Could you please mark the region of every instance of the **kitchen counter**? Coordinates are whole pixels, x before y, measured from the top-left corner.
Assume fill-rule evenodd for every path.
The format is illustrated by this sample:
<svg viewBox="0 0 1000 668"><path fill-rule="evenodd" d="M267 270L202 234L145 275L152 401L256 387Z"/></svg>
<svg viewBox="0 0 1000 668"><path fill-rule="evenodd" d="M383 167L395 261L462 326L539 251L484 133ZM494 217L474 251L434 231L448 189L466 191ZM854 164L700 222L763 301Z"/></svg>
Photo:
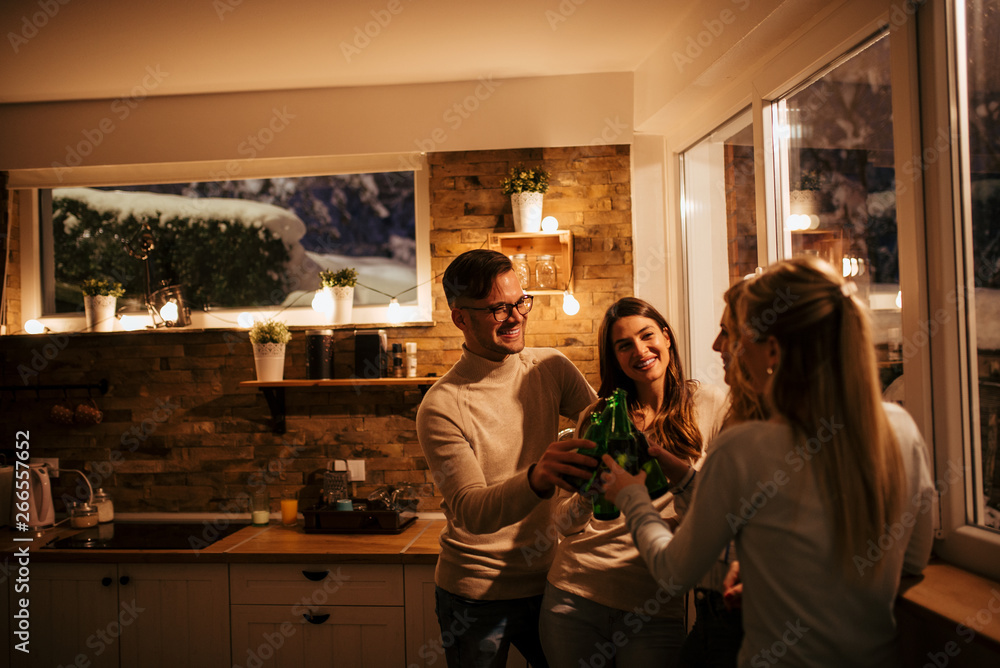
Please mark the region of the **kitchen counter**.
<svg viewBox="0 0 1000 668"><path fill-rule="evenodd" d="M400 534L331 534L305 533L301 526L289 528L273 522L267 527L246 527L202 549L167 550L163 549L47 549L42 547L53 541L75 534L78 530L60 526L45 530L42 536L28 542L14 540L25 536L8 528L0 529L0 547L5 555L27 545L33 561L44 562L114 563L119 562L142 563L276 563L281 562L318 563L331 561L361 563L435 564L439 552L438 537L446 522L440 519L417 519ZM201 533L210 534L213 526L207 520ZM194 534L191 539L198 545L199 534Z"/></svg>

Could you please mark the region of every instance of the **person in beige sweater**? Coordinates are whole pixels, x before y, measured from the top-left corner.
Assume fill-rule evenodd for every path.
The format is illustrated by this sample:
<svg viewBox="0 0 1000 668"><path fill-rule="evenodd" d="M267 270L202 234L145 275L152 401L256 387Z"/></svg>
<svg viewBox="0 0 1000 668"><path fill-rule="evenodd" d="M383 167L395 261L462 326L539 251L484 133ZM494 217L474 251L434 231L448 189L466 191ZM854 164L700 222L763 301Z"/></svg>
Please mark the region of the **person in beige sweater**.
<svg viewBox="0 0 1000 668"><path fill-rule="evenodd" d="M538 636L538 613L554 546L547 540L556 488L572 489L561 476L586 476L599 462L575 452L589 442L578 440L557 441L560 415L574 420L597 396L573 362L554 349L525 348L524 332L533 299L523 292L508 258L494 251L478 249L461 254L445 271L443 283L453 322L464 335L463 356L426 394L417 413L417 435L439 493L447 523L440 537L441 551L436 570L436 610L442 633L442 646L449 667L504 666L512 643L534 667L547 666Z"/></svg>
<svg viewBox="0 0 1000 668"><path fill-rule="evenodd" d="M541 637L546 654L552 668L577 668L581 666L673 666L686 635L683 594L653 579L629 533L623 517L603 522L592 516L592 495L562 493L555 524L563 535L550 570L541 613ZM724 390L685 379L671 328L661 314L647 302L631 297L619 300L607 310L600 329L599 346L601 381L599 396L608 397L617 387L626 389L630 414L636 427L644 432L650 442L662 444L692 464L699 461L704 445L717 433L729 403ZM667 493L652 502L664 519L673 517L673 494Z"/></svg>

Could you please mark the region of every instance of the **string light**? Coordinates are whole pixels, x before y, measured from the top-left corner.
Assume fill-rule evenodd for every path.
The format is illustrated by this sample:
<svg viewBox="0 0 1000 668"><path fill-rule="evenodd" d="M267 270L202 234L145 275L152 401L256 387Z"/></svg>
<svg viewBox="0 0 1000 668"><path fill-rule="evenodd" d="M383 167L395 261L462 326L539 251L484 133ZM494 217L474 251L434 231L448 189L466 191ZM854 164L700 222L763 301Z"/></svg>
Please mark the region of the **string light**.
<svg viewBox="0 0 1000 668"><path fill-rule="evenodd" d="M568 315L573 316L579 313L580 309L580 302L567 290L564 294L563 304L562 307L564 312Z"/></svg>

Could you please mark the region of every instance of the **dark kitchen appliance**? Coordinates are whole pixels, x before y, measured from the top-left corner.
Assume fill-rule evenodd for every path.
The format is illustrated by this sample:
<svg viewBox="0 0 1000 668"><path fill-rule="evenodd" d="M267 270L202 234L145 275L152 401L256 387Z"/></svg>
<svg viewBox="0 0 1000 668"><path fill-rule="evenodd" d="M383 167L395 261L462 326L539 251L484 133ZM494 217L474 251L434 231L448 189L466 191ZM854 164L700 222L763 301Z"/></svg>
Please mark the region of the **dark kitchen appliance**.
<svg viewBox="0 0 1000 668"><path fill-rule="evenodd" d="M416 518L416 513L411 510L385 509L376 509L373 503L366 499L352 498L354 509L349 511L337 510L335 506L322 503L303 510L304 522L304 532L309 533L387 534L398 534L405 530Z"/></svg>
<svg viewBox="0 0 1000 668"><path fill-rule="evenodd" d="M354 377L362 379L375 379L387 377L388 373L387 356L387 335L384 329L377 330L356 330L354 334L355 352L355 370Z"/></svg>
<svg viewBox="0 0 1000 668"><path fill-rule="evenodd" d="M46 545L44 549L135 549L200 550L250 525L244 522L237 523L229 522L124 522L117 521L84 530L72 536L63 538Z"/></svg>

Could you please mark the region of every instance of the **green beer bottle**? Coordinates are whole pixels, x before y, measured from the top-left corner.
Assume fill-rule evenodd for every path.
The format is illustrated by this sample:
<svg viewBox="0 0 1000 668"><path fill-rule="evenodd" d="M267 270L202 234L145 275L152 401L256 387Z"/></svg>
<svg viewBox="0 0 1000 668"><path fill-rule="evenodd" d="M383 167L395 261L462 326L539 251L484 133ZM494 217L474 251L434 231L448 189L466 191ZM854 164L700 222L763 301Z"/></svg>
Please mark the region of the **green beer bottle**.
<svg viewBox="0 0 1000 668"><path fill-rule="evenodd" d="M599 462L589 478L580 478L568 475L562 476L565 480L575 487L580 494L586 495L597 480L600 472L600 460L605 451L606 445L603 435L603 419L601 414L596 412L590 414L588 423L583 438L595 442L595 448L577 448L577 453L592 457Z"/></svg>
<svg viewBox="0 0 1000 668"><path fill-rule="evenodd" d="M622 452L623 443L621 439L621 416L623 411L627 422L627 409L624 404L624 390L617 389L607 398L604 413L604 451L608 454L627 470L631 472L628 466L628 457L627 452ZM601 493L594 498L593 505L593 511L595 519L606 521L617 519L620 515L620 510ZM602 473L607 470L607 466L601 465L595 475L595 480Z"/></svg>

